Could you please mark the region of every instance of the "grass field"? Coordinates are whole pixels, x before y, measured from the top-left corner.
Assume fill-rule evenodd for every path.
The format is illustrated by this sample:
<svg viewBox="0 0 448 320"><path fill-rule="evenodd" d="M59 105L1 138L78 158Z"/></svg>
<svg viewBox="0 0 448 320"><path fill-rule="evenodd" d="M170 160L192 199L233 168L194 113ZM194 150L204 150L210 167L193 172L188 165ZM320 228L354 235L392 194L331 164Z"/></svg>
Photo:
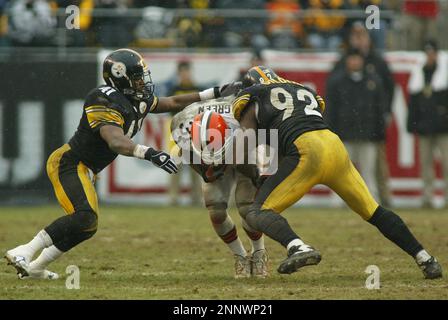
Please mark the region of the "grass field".
<svg viewBox="0 0 448 320"><path fill-rule="evenodd" d="M206 210L201 208L101 207L99 230L95 237L68 253L52 265L52 270L61 274L63 278L55 281L27 280L18 280L13 269L2 262L0 266L0 299L448 299L448 278L437 280L425 280L413 260L383 237L377 230L346 209L291 209L284 213L293 227L308 242L320 250L324 258L319 265L305 268L292 275L279 275L275 270L285 254L284 248L267 238L266 242L271 261L271 276L266 279L233 280L233 258L227 248L215 234L210 224ZM0 208L0 250L3 254L8 249L27 241L41 228L61 214L61 210L55 206L42 207ZM448 211L398 210L399 213L430 252L436 256L448 272ZM367 265L378 265L381 271L381 290L367 290L364 285L368 275L364 272ZM65 286L65 270L68 265L78 265L81 273L80 290L68 290ZM236 212L232 209L231 216L240 224ZM240 234L249 248L247 239L239 227Z"/></svg>

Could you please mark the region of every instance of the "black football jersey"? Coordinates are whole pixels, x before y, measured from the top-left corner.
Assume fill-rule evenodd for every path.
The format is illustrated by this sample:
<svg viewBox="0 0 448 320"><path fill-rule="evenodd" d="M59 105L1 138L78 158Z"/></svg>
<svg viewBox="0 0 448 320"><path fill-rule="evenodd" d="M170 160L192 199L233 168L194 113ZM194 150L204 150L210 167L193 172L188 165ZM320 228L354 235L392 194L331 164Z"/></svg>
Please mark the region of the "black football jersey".
<svg viewBox="0 0 448 320"><path fill-rule="evenodd" d="M123 129L125 135L131 138L141 129L142 123L147 114L156 108L158 101L158 97L154 96L147 100L137 101L133 101L112 87L106 86L101 86L89 92L84 103L82 116L78 127L74 135L69 142L70 147L80 160L95 173L97 173L107 166L116 158L118 154L109 149L108 144L101 138L99 130L102 126L107 125L117 126Z"/></svg>
<svg viewBox="0 0 448 320"><path fill-rule="evenodd" d="M286 154L289 148L297 137L306 132L315 130L319 130L328 128L322 117L322 107L318 100L323 101L314 91L298 83L283 79L279 81L272 81L266 84L259 84L248 87L239 93L233 103L233 110L235 118L239 120L242 113L246 107L256 107L255 112L259 129L277 129L279 138L279 148L282 154Z"/></svg>

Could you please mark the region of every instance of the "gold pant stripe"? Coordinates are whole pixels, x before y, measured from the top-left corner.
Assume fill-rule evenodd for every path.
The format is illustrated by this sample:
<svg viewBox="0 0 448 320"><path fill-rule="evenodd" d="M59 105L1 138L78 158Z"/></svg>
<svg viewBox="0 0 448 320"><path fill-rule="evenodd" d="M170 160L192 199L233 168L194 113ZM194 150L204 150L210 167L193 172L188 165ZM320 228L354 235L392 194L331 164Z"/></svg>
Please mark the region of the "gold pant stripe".
<svg viewBox="0 0 448 320"><path fill-rule="evenodd" d="M71 147L67 144L65 144L53 152L50 156L47 162L47 173L50 180L54 188L55 194L60 204L64 210L68 214L74 214L75 210L73 205L65 192L59 179L59 167L60 161L65 152L69 151Z"/></svg>
<svg viewBox="0 0 448 320"><path fill-rule="evenodd" d="M368 189L364 181L350 160L349 156L342 142L337 135L328 130L317 130L304 133L296 139L294 143L300 155L300 159L296 168L290 173L288 177L275 187L263 203L261 209L269 209L279 213L295 203L316 184L323 184L328 186L334 191L346 202L348 206L366 220L370 218L378 207L378 203L374 199ZM279 165L281 169L281 162Z"/></svg>
<svg viewBox="0 0 448 320"><path fill-rule="evenodd" d="M98 201L96 192L92 182L89 177L89 175L88 168L81 162L80 162L77 167L78 176L79 176L82 185L90 206L94 211L97 215L99 213L98 206Z"/></svg>

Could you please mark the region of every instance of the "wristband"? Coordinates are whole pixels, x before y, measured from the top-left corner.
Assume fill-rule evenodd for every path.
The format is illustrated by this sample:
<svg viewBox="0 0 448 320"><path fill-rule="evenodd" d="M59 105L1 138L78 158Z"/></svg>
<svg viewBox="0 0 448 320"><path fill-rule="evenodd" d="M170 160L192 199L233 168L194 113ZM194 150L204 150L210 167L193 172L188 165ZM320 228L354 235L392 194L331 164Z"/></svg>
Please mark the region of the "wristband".
<svg viewBox="0 0 448 320"><path fill-rule="evenodd" d="M140 159L144 159L145 158L145 154L149 147L143 145L137 144L135 147L133 152L133 156Z"/></svg>
<svg viewBox="0 0 448 320"><path fill-rule="evenodd" d="M200 99L201 101L213 99L219 97L219 87L213 87L199 92Z"/></svg>

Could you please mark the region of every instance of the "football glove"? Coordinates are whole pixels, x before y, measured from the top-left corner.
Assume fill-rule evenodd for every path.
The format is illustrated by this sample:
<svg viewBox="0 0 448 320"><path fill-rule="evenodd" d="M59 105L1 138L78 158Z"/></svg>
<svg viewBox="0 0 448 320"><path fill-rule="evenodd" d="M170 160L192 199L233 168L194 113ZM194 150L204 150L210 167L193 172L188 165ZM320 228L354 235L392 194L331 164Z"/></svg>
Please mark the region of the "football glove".
<svg viewBox="0 0 448 320"><path fill-rule="evenodd" d="M150 161L156 166L164 170L170 174L175 173L177 173L178 169L176 165L168 153L161 151L156 150L152 148L148 148L148 149L145 153L144 158L149 161Z"/></svg>
<svg viewBox="0 0 448 320"><path fill-rule="evenodd" d="M215 98L230 96L238 93L242 88L242 82L240 81L235 81L224 85L220 87L215 87L218 88L218 92L215 91Z"/></svg>

